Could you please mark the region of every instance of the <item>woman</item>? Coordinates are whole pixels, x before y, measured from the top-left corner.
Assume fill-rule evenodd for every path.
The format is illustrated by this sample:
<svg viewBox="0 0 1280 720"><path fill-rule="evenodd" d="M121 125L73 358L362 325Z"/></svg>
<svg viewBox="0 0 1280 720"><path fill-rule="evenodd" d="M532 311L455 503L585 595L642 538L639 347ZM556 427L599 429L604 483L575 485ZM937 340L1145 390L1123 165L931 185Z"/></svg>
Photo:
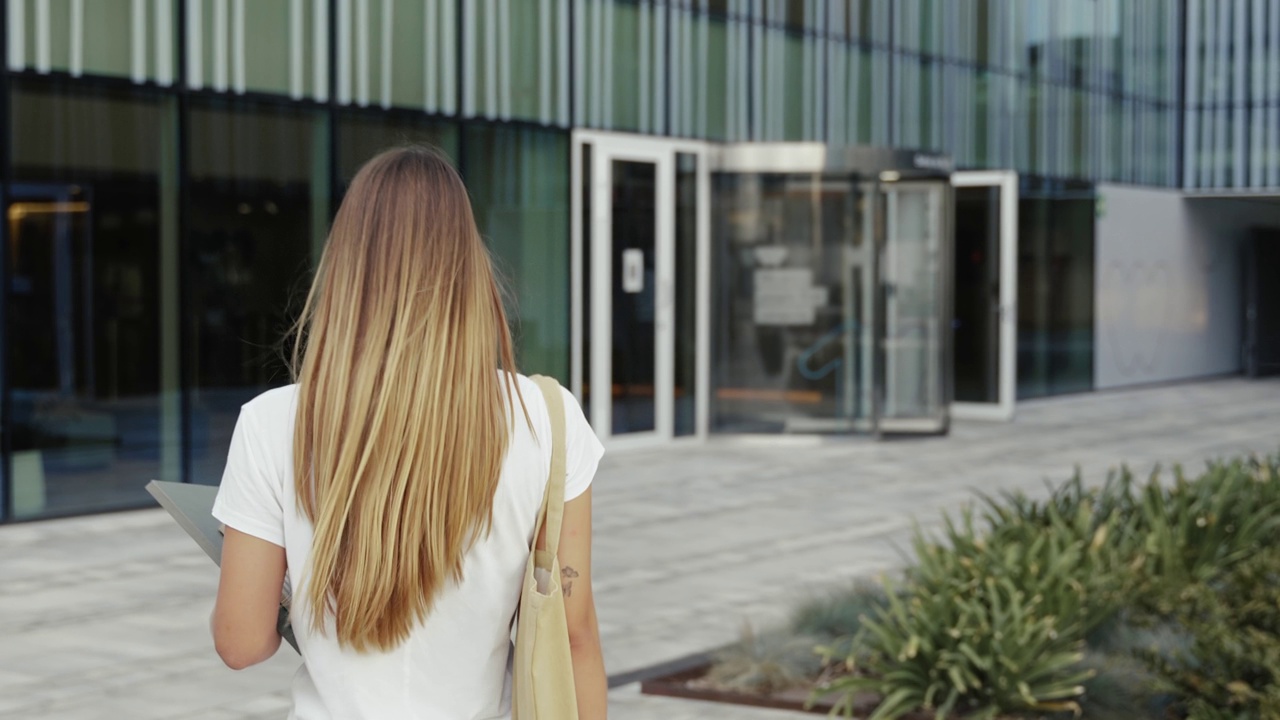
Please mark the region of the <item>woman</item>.
<svg viewBox="0 0 1280 720"><path fill-rule="evenodd" d="M278 649L277 614L287 569L293 583L291 617L304 662L294 682L292 718L463 720L506 717L509 711L508 659L513 617L550 463L550 421L542 395L532 381L517 374L502 300L461 179L443 157L423 148L386 151L359 171L339 209L297 330L293 367L296 384L264 393L242 407L213 514L226 525L221 576L212 623L216 649L227 665L238 670L269 659ZM591 587L591 481L603 451L571 395L565 397L566 501L559 549L580 719L605 718L606 684Z"/></svg>

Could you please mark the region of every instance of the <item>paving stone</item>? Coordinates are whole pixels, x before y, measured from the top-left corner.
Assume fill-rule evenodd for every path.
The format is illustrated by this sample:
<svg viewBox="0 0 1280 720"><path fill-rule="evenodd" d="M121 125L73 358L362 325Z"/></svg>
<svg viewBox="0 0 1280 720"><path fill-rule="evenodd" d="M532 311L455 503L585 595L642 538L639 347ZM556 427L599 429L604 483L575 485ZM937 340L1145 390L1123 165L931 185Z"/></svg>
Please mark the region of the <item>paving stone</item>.
<svg viewBox="0 0 1280 720"><path fill-rule="evenodd" d="M784 621L791 608L808 596L900 568L915 523L927 531L939 527L940 512L976 502L976 494L1016 489L1039 495L1080 467L1091 484L1127 462L1143 478L1156 463L1196 470L1212 457L1280 450L1280 382L1231 379L1117 392L1095 393L1023 403L1013 424L956 422L949 437L876 443L867 439L756 436L716 438L707 443L608 454L595 485L595 587L608 670L619 674L717 647L737 639L745 621L759 628ZM213 652L207 630L217 571L162 510L147 510L0 527L0 720L29 720L131 717L263 720L285 717L297 657L287 648L269 662L238 674L224 668ZM776 720L813 716L642 696L631 686L610 692L611 717L626 720L705 718Z"/></svg>

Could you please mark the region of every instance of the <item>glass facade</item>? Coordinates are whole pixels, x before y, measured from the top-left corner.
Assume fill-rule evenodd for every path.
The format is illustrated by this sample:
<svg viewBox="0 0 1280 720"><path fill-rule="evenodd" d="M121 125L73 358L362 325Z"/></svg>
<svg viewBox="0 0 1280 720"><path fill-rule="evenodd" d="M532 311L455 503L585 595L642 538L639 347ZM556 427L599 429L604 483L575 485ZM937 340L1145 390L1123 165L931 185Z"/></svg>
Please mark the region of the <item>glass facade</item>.
<svg viewBox="0 0 1280 720"><path fill-rule="evenodd" d="M847 431L870 415L873 362L874 288L871 213L867 207L876 197L857 178L806 173L718 173L713 176L715 257L714 266L713 388L711 423L715 430L736 432Z"/></svg>
<svg viewBox="0 0 1280 720"><path fill-rule="evenodd" d="M569 195L568 136L563 133L531 127L467 125L462 128L463 171L479 228L494 254L496 267L508 290L508 313L517 344L517 361L523 372L548 374L569 382Z"/></svg>
<svg viewBox="0 0 1280 720"><path fill-rule="evenodd" d="M626 0L609 2L585 0L574 3L574 123L579 126L732 141L799 140L898 146L947 153L962 167L1001 167L1039 175L1167 186L1177 185L1183 3L1179 0ZM1248 6L1252 0L1228 0L1216 5Z"/></svg>
<svg viewBox="0 0 1280 720"><path fill-rule="evenodd" d="M1186 188L1233 188L1280 187L1280 2L1269 0L1214 2L1210 0L1186 0L1185 91L1182 137L1184 156L1182 183Z"/></svg>
<svg viewBox="0 0 1280 720"><path fill-rule="evenodd" d="M460 117L458 36L461 2L335 2L306 0L94 2L12 0L4 12L2 203L7 215L0 240L0 522L150 505L143 487L149 478L218 483L238 406L262 391L288 382L286 332L300 306L337 202L360 164L390 146L431 143L453 158L468 181L478 222L510 290L521 369L569 378L568 133L539 121L545 108L529 58L568 51L535 46L500 55L515 88L508 115L533 121L500 125L484 91L473 98L475 121ZM501 3L513 23L531 23L534 4ZM567 84L554 87L550 125L564 118Z"/></svg>
<svg viewBox="0 0 1280 720"><path fill-rule="evenodd" d="M6 360L6 413L11 518L140 504L147 478L180 479L178 340L175 285L177 252L173 101L143 89L118 91L64 82L20 81L11 84L8 146L12 149L7 192L7 304L4 320Z"/></svg>
<svg viewBox="0 0 1280 720"><path fill-rule="evenodd" d="M1018 266L1017 395L1022 399L1093 389L1094 347L1094 222L1097 200L1091 184L1079 182L1060 182L1024 177L1019 190Z"/></svg>
<svg viewBox="0 0 1280 720"><path fill-rule="evenodd" d="M191 102L185 122L188 143L186 207L187 241L185 367L188 374L188 479L216 485L220 478L240 405L265 390L289 382L282 343L291 320L305 300L313 247L319 246L327 229L327 166L314 141L321 115L305 107L204 98Z"/></svg>
<svg viewBox="0 0 1280 720"><path fill-rule="evenodd" d="M162 86L174 85L177 69L177 2L141 2L133 0L10 0L6 4L6 47L7 67L12 70L30 69L40 73L61 72L73 77L92 75L130 79L138 83L150 81Z"/></svg>
<svg viewBox="0 0 1280 720"><path fill-rule="evenodd" d="M1280 188L1280 0L7 0L0 20L0 206L0 491L0 522L144 504L147 478L216 482L236 407L260 390L287 381L281 343L344 187L362 162L391 144L428 141L453 157L471 188L478 221L518 302L511 305L523 367L568 379L570 368L570 129L591 128L727 142L796 141L893 146L947 154L962 168L1009 168L1021 172L1019 392L1024 397L1091 388L1094 183L1103 181L1186 188ZM774 371L794 338L743 335L731 324L713 328L713 346L732 352L738 363L712 385L738 388L740 397L711 394L710 423L721 428L774 426L776 416L742 409L770 403L799 416L856 423L863 410L848 399L862 369L816 377L832 358L813 356L814 377L783 378ZM691 240L697 184L687 158L679 163L676 195L678 306L675 375L676 434L693 434L697 395ZM809 187L802 203L786 178L761 178L759 186L715 188L723 197L769 200L757 227L733 229L744 248L770 230L766 215L792 213L817 227L859 215ZM730 277L756 259L717 246L713 277ZM823 352L854 356L859 336L850 330L825 343ZM957 378L974 397L990 397L989 378ZM711 290L719 300L749 289L729 283ZM815 247L814 273L829 272Z"/></svg>
<svg viewBox="0 0 1280 720"><path fill-rule="evenodd" d="M229 93L260 93L366 107L397 108L496 120L516 120L557 127L587 127L720 140L802 140L899 146L945 152L963 167L1000 167L1051 177L1190 187L1269 187L1280 185L1280 7L1277 0L504 0L93 0L10 0L6 7L5 53L10 71L124 78L137 82Z"/></svg>

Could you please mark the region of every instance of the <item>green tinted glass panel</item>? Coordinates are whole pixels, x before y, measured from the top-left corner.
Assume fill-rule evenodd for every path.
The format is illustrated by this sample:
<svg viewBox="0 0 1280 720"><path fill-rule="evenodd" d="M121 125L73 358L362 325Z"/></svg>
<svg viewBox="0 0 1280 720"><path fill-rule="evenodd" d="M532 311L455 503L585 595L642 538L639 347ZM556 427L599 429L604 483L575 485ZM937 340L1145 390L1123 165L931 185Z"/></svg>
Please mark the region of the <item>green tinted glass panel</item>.
<svg viewBox="0 0 1280 720"><path fill-rule="evenodd" d="M466 40L470 61L468 75L471 79L467 113L491 118L532 120L546 124L568 124L567 79L569 69L568 42L569 4L558 0L494 0L474 3L466 27Z"/></svg>
<svg viewBox="0 0 1280 720"><path fill-rule="evenodd" d="M551 374L567 384L569 380L569 213L568 138L563 132L524 128L474 125L463 128L466 164L465 175L479 229L492 248L499 273L506 278L514 296L510 314L518 345L520 367L523 372Z"/></svg>
<svg viewBox="0 0 1280 720"><path fill-rule="evenodd" d="M11 184L7 187L6 310L5 325L10 415L5 420L12 433L11 515L19 519L151 504L142 487L144 478L181 479L180 406L178 400L177 223L175 103L152 92L87 88L71 82L15 80L8 130L13 151Z"/></svg>
<svg viewBox="0 0 1280 720"><path fill-rule="evenodd" d="M193 88L237 92L252 92L285 95L296 98L328 99L329 20L328 2L322 0L247 0L243 2L219 2L215 0L195 0L187 4L187 82Z"/></svg>
<svg viewBox="0 0 1280 720"><path fill-rule="evenodd" d="M437 120L414 114L392 114L376 111L360 111L350 110L343 113L339 120L338 137L340 181L347 184L364 163L382 151L399 146L411 144L424 144L440 149L451 158L458 158L458 127L456 122Z"/></svg>
<svg viewBox="0 0 1280 720"><path fill-rule="evenodd" d="M29 69L41 72L64 72L73 76L96 75L130 78L137 82L152 81L162 85L173 84L176 66L175 55L176 8L173 0L140 3L127 0L10 0L7 8L9 68Z"/></svg>
<svg viewBox="0 0 1280 720"><path fill-rule="evenodd" d="M305 299L317 237L322 237L327 216L328 164L322 150L324 113L288 105L204 100L193 101L188 117L190 187L187 220L190 263L185 290L188 305L186 361L193 385L189 390L191 419L190 480L215 484L221 475L232 430L241 405L261 392L291 381L285 364L287 331Z"/></svg>
<svg viewBox="0 0 1280 720"><path fill-rule="evenodd" d="M337 4L338 42L336 52L338 100L343 103L366 106L415 108L435 112L453 113L457 103L456 73L459 0L418 0L411 2L388 0L342 0Z"/></svg>

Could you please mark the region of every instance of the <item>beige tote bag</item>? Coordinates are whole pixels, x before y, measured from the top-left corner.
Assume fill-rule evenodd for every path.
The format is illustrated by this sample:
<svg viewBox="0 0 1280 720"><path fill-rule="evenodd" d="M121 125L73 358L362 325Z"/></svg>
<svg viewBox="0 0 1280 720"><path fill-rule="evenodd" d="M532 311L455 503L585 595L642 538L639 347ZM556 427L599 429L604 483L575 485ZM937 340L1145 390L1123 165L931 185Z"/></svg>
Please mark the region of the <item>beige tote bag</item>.
<svg viewBox="0 0 1280 720"><path fill-rule="evenodd" d="M535 546L544 526L546 530L545 549L532 548L527 565L519 608L513 666L513 720L578 720L577 707L571 655L557 553L564 511L565 453L563 400L559 382L544 376L534 376L534 380L542 391L550 415L552 432L552 452L549 477L534 535Z"/></svg>

